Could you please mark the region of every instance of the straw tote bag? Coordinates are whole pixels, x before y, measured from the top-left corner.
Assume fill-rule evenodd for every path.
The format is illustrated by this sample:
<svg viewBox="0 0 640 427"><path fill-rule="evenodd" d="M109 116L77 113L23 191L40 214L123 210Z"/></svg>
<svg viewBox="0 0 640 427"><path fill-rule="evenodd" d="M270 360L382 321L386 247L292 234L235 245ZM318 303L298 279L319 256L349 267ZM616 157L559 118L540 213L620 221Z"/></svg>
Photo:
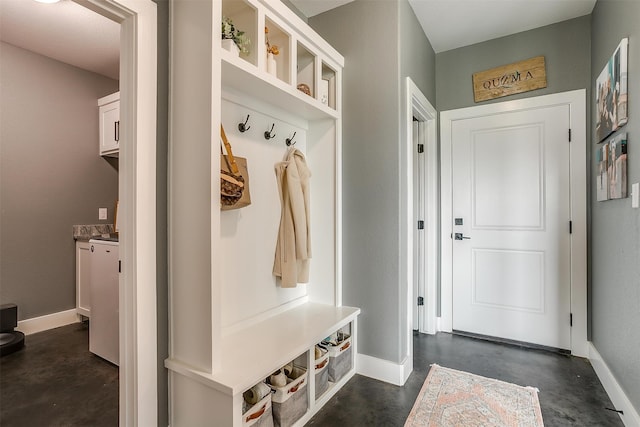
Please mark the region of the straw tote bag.
<svg viewBox="0 0 640 427"><path fill-rule="evenodd" d="M230 210L245 207L251 204L249 185L249 178L246 158L233 156L231 146L226 136L223 126L221 124L221 134L222 142L221 147L220 170L220 190L221 210ZM226 150L226 154L224 154L223 145Z"/></svg>

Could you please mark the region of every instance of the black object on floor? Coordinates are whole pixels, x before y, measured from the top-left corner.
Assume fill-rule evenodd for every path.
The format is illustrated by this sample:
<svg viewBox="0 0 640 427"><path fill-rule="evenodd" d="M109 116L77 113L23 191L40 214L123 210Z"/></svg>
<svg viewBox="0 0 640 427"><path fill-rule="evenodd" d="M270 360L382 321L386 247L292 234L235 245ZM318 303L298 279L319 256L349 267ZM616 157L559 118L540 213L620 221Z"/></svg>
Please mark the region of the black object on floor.
<svg viewBox="0 0 640 427"><path fill-rule="evenodd" d="M12 303L0 305L0 356L4 356L16 352L24 347L24 335L22 332L13 330L17 327L17 305Z"/></svg>
<svg viewBox="0 0 640 427"><path fill-rule="evenodd" d="M88 323L78 323L27 336L27 344L23 350L0 358L0 425L4 427L15 426L118 426L118 400L119 394L118 367L90 353L88 349Z"/></svg>
<svg viewBox="0 0 640 427"><path fill-rule="evenodd" d="M535 350L443 333L433 336L414 333L414 369L405 385L400 387L357 375L338 392L309 422L308 426L403 426L428 373L431 363L525 386L537 387L545 427L575 426L584 427L591 426L595 427L624 426L617 413L604 409L613 407L588 360L541 350Z"/></svg>

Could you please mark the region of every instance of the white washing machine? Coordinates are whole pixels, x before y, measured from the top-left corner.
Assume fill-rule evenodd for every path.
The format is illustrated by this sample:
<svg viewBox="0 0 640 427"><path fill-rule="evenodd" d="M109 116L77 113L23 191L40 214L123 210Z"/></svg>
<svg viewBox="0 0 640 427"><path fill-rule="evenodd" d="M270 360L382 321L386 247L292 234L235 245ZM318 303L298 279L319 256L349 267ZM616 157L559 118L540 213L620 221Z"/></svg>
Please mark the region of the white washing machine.
<svg viewBox="0 0 640 427"><path fill-rule="evenodd" d="M90 239L90 271L91 317L89 321L89 350L99 356L114 364L119 365L119 243L113 239Z"/></svg>

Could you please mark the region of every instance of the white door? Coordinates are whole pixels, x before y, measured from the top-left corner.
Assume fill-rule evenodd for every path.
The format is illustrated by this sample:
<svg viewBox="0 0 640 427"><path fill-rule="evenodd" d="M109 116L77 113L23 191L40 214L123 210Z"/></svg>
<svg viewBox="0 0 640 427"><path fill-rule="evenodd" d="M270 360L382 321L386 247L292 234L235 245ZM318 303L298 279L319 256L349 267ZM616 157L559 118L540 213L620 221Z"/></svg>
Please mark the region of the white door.
<svg viewBox="0 0 640 427"><path fill-rule="evenodd" d="M564 349L571 349L570 311L570 152L569 140L570 108L567 104L521 111L486 115L452 122L452 144L453 316L453 330L468 332Z"/></svg>
<svg viewBox="0 0 640 427"><path fill-rule="evenodd" d="M414 238L414 264L413 293L414 297L413 306L413 330L422 331L424 328L424 306L426 255L425 252L425 223L426 219L425 208L425 172L424 157L425 135L423 122L414 119L412 128L413 148L414 192L413 196L414 200L414 221L412 225L415 231Z"/></svg>

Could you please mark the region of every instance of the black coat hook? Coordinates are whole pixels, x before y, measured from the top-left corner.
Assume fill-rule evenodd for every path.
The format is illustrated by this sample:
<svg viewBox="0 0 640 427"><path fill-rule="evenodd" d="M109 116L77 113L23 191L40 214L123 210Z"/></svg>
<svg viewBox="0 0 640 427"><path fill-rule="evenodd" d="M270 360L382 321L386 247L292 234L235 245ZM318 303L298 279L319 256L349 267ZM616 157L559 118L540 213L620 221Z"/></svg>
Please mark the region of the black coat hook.
<svg viewBox="0 0 640 427"><path fill-rule="evenodd" d="M272 133L275 125L275 123L274 123L269 131L265 131L264 134L265 139L268 140L269 140L275 137L277 135Z"/></svg>
<svg viewBox="0 0 640 427"><path fill-rule="evenodd" d="M238 126L239 131L243 133L250 129L251 126L247 126L248 121L250 117L250 115L247 115L247 117L244 123L239 123Z"/></svg>
<svg viewBox="0 0 640 427"><path fill-rule="evenodd" d="M295 145L297 141L294 141L295 136L297 132L294 132L293 136L290 138L286 138L286 144L287 146L291 146Z"/></svg>

